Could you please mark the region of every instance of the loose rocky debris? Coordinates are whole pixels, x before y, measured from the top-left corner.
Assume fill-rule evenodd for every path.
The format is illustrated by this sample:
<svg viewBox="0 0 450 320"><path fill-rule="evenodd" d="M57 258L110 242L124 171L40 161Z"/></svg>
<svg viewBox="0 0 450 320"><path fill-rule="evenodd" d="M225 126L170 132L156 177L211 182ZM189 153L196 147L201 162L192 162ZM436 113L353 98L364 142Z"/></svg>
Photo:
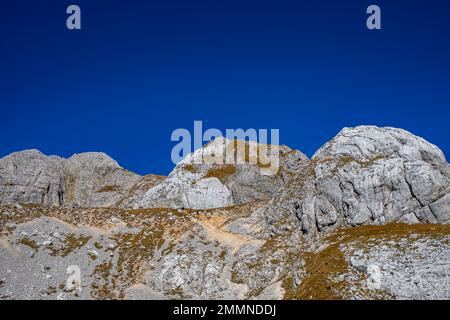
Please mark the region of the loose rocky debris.
<svg viewBox="0 0 450 320"><path fill-rule="evenodd" d="M220 209L200 210L154 209L141 210L64 208L29 205L0 207L0 281L0 299L171 299L176 298L195 299L450 299L450 225L417 225L391 224L383 226L366 226L342 229L316 239L307 239L293 227L282 235L271 236L263 231L266 226L262 216L264 203L257 203ZM81 288L74 288L67 284L73 266L80 268Z"/></svg>

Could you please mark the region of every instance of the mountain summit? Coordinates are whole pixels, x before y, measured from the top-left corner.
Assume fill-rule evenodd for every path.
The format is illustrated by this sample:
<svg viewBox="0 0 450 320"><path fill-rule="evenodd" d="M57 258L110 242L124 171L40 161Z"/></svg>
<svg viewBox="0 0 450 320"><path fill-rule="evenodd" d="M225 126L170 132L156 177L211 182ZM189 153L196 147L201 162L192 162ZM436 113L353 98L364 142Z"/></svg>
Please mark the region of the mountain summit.
<svg viewBox="0 0 450 320"><path fill-rule="evenodd" d="M293 150L286 146L270 146L260 145L255 142L248 142L218 138L188 156L176 166L165 181L148 191L137 205L138 208L158 207L203 209L223 207L246 203L257 200L267 200L273 197L279 189L283 186L308 162L308 158L299 151ZM257 151L266 147L268 152L261 153Z"/></svg>
<svg viewBox="0 0 450 320"><path fill-rule="evenodd" d="M396 221L411 223L450 223L450 167L441 150L423 139L415 136L404 130L393 128L380 128L372 126L363 126L354 128L345 128L335 137L316 152L309 163L274 199L267 211L267 215L273 224L285 215L296 217L305 233L334 229L339 226L354 226L364 224L384 224Z"/></svg>

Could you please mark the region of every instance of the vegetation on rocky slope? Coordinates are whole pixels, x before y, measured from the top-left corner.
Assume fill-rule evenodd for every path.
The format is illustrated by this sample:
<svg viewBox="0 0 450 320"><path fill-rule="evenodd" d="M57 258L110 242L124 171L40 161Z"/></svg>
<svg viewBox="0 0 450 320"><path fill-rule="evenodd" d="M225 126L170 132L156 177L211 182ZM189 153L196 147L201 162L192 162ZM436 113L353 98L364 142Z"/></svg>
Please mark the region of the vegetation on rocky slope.
<svg viewBox="0 0 450 320"><path fill-rule="evenodd" d="M339 229L335 232L320 236L318 242L300 235L294 220L282 222L287 232L271 236L264 231L265 225L255 212L260 204L251 204L220 209L196 210L159 209L129 210L106 208L90 209L76 208L44 207L33 205L12 205L0 207L0 231L5 239L12 237L18 227L44 216L70 225L73 231L63 235L52 245L44 247L29 235L24 236L16 235L19 244L36 252L46 252L51 256L62 258L80 256L86 247L96 248L97 254L90 249L86 258L92 267L89 283L90 298L99 299L127 299L127 289L142 283L168 297L203 298L204 286L217 285L208 295L217 296L235 286L240 298L251 298L266 294L267 288L280 282L280 293L269 297L289 299L346 299L353 298L378 299L395 298L390 291L383 290L366 290L367 275L356 270L348 261L353 251L360 250L366 252L390 242L399 244L401 250L411 251L411 247L404 243L412 237L423 239L436 239L448 248L450 236L450 225L423 225L389 224L382 226L363 226ZM45 295L54 296L59 293L58 284L53 284L55 290L45 291ZM178 259L187 259L186 272L179 263L171 264ZM98 229L95 234L87 234L82 231L85 227ZM207 268L196 276L188 271L200 268Z"/></svg>

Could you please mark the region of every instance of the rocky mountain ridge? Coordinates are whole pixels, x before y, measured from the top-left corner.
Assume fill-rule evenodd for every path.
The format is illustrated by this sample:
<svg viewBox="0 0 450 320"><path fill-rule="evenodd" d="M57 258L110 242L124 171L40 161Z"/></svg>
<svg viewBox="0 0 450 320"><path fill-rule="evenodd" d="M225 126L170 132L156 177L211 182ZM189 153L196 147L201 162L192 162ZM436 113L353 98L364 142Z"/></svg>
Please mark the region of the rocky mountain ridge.
<svg viewBox="0 0 450 320"><path fill-rule="evenodd" d="M176 166L165 181L148 191L143 198L135 207L139 208L160 207L202 209L224 207L251 202L257 200L267 200L273 197L279 189L283 186L308 162L308 158L303 154L286 146L270 146L271 150L267 152L258 152L263 146L253 142L248 142L218 138L191 154Z"/></svg>
<svg viewBox="0 0 450 320"><path fill-rule="evenodd" d="M242 141L217 139L190 155L175 167L168 177L150 175L142 177L128 172L104 154L88 153L65 159L53 156L47 157L36 151L24 151L0 159L0 299L335 299L450 299L450 168L441 149L402 129L361 126L343 130L309 159L300 152L284 146L275 147L280 156L277 169L254 157L262 146ZM81 287L75 290L67 286L68 268L74 266L81 269ZM216 156L233 155L238 164L217 162Z"/></svg>
<svg viewBox="0 0 450 320"><path fill-rule="evenodd" d="M143 177L124 169L114 160L104 153L92 152L76 154L67 159L56 156L46 156L37 150L26 150L20 152L16 152L0 159L0 203L29 203L54 206L66 206L99 207L114 206L120 202L126 202L125 197L135 197L134 191L140 190L145 181L152 183L146 183L148 189L164 179L154 175Z"/></svg>
<svg viewBox="0 0 450 320"><path fill-rule="evenodd" d="M222 207L258 200L269 200L308 160L304 154L285 146L268 147L276 150L276 154L267 156L266 164L261 163L258 152L261 145L251 142L234 141L218 138L189 156L175 167L167 178L155 175L140 176L124 169L115 161L103 153L84 153L75 155L67 159L54 156L46 156L36 150L27 150L14 153L0 160L0 203L31 203L45 205L76 205L84 207L104 207L151 208L163 207L174 208L193 208L202 209ZM216 162L213 153L228 153L234 156L231 163ZM196 163L199 156L205 156L205 162ZM276 168L271 166L276 160Z"/></svg>

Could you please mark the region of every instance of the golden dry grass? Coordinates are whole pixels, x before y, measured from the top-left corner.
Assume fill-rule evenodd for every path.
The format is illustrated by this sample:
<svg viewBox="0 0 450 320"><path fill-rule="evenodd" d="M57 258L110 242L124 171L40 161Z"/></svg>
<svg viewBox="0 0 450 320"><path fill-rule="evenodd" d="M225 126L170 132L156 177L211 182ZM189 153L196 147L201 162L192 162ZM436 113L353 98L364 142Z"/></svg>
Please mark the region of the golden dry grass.
<svg viewBox="0 0 450 320"><path fill-rule="evenodd" d="M96 191L99 193L110 192L114 192L121 191L121 190L120 186L114 185L106 185Z"/></svg>
<svg viewBox="0 0 450 320"><path fill-rule="evenodd" d="M450 225L444 225L422 224L412 225L393 223L382 226L363 226L352 228L343 228L324 238L324 241L331 243L328 247L317 253L305 252L298 256L289 257L292 259L303 259L306 263L306 271L308 275L301 283L298 287L294 289L292 276L284 279L283 287L286 291L284 297L285 299L306 300L304 299L319 300L337 300L346 298L342 293L346 291L346 282L337 282L333 281L333 276L343 274L349 270L349 266L342 253L339 248L341 244L345 244L355 241L362 244L372 239L384 239L388 240L402 237L406 237L412 234L416 234L420 236L434 237L450 235Z"/></svg>
<svg viewBox="0 0 450 320"><path fill-rule="evenodd" d="M227 164L228 165L221 165L217 167L210 168L207 172L205 176L202 178L209 178L214 177L218 179L223 183L225 182L228 177L234 174L235 174L236 170L235 166Z"/></svg>

